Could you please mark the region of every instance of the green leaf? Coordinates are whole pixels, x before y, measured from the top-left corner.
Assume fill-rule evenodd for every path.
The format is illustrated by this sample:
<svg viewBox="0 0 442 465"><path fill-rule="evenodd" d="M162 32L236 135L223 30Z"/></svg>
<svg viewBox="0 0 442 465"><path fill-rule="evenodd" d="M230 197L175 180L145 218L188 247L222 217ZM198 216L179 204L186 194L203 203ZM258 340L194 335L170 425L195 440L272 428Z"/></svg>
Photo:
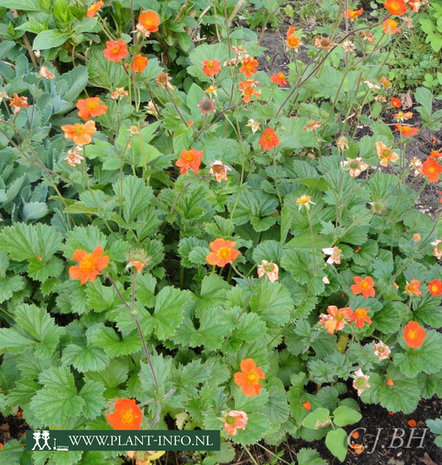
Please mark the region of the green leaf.
<svg viewBox="0 0 442 465"><path fill-rule="evenodd" d="M22 10L26 12L29 11L43 11L40 0L0 0L0 7L11 9Z"/></svg>
<svg viewBox="0 0 442 465"><path fill-rule="evenodd" d="M52 367L42 372L39 377L39 381L44 387L31 399L31 407L35 415L39 420L41 426L56 426L61 427L64 422L73 418L78 418L83 412L85 405L85 401L82 397L78 395L73 375L68 367Z"/></svg>
<svg viewBox="0 0 442 465"><path fill-rule="evenodd" d="M16 325L12 328L0 328L0 350L7 349L14 353L20 353L25 351L32 347L35 355L39 358L49 358L55 350L58 344L60 337L64 332L64 329L55 325L54 321L45 310L34 305L21 304L15 311L15 317Z"/></svg>
<svg viewBox="0 0 442 465"><path fill-rule="evenodd" d="M159 339L162 340L169 338L175 333L177 327L182 323L186 309L191 305L193 301L192 294L188 291L182 291L166 285L159 293L156 298L154 313L155 321L155 331Z"/></svg>
<svg viewBox="0 0 442 465"><path fill-rule="evenodd" d="M26 281L22 276L18 275L14 275L12 276L8 276L7 278L0 281L0 303L10 299L15 293L20 291L24 289L26 285Z"/></svg>
<svg viewBox="0 0 442 465"><path fill-rule="evenodd" d="M267 417L272 425L278 425L287 421L289 414L289 408L285 389L281 381L277 378L273 378L267 383L266 388L269 394L268 401L264 407L263 412Z"/></svg>
<svg viewBox="0 0 442 465"><path fill-rule="evenodd" d="M356 423L363 417L359 412L344 405L342 405L333 411L333 421L336 425L341 426L345 426L351 424Z"/></svg>
<svg viewBox="0 0 442 465"><path fill-rule="evenodd" d="M88 419L93 419L99 416L105 404L105 400L103 396L105 389L104 385L100 382L89 380L87 380L81 390L79 394L85 403L83 412L84 416Z"/></svg>
<svg viewBox="0 0 442 465"><path fill-rule="evenodd" d="M301 448L298 452L296 456L297 462L298 460L298 465L326 465L327 463L321 457L316 450L308 448Z"/></svg>
<svg viewBox="0 0 442 465"><path fill-rule="evenodd" d="M268 326L281 326L288 322L292 311L293 311L293 302L290 293L286 287L277 282L272 283L267 280L260 280L258 285L250 299L250 307L252 311L258 313Z"/></svg>
<svg viewBox="0 0 442 465"><path fill-rule="evenodd" d="M313 429L319 429L327 426L331 424L330 412L328 409L320 407L314 410L307 415L303 420L302 425L308 428Z"/></svg>
<svg viewBox="0 0 442 465"><path fill-rule="evenodd" d="M342 463L345 459L347 454L347 434L345 430L341 428L336 429L338 430L328 431L325 442L327 447L333 455L339 459Z"/></svg>
<svg viewBox="0 0 442 465"><path fill-rule="evenodd" d="M120 183L116 182L113 186L115 193L117 199L121 198L123 201L122 205L123 211L123 218L129 223L135 220L137 216L143 212L150 204L153 199L152 189L145 184L144 180L134 176L127 176L123 177L123 181L120 192Z"/></svg>
<svg viewBox="0 0 442 465"><path fill-rule="evenodd" d="M135 331L121 338L121 339L113 328L101 325L97 327L93 327L88 330L88 340L93 344L103 349L109 358L113 358L122 355L127 355L135 353L141 350L141 342L139 334Z"/></svg>
<svg viewBox="0 0 442 465"><path fill-rule="evenodd" d="M63 350L62 361L63 365L73 365L79 372L84 373L91 371L103 371L109 363L109 358L104 354L100 348L92 346L84 347L74 344L70 344Z"/></svg>
<svg viewBox="0 0 442 465"><path fill-rule="evenodd" d="M33 44L33 50L45 50L61 46L68 40L70 34L62 32L58 30L47 30L39 33L35 38Z"/></svg>
<svg viewBox="0 0 442 465"><path fill-rule="evenodd" d="M43 224L29 225L22 223L17 223L12 226L4 228L0 236L0 251L7 252L12 259L19 262L40 256L44 262L51 258L61 248L62 236L54 227Z"/></svg>

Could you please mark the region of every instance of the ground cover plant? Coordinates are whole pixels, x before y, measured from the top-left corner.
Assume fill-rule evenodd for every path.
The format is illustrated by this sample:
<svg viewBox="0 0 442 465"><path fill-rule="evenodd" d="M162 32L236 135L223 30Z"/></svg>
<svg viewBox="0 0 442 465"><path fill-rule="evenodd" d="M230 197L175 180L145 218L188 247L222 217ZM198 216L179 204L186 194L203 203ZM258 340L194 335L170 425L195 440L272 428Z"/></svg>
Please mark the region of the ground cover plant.
<svg viewBox="0 0 442 465"><path fill-rule="evenodd" d="M20 417L32 429L220 429L223 447L217 452L170 455L159 452L25 452L23 436L7 441L0 452L1 463L79 465L98 464L201 463L208 465L239 462L239 456L258 464L254 449L265 451L269 463L327 464L315 448L304 446L293 456L283 453L286 441L315 442L340 462L364 455L364 444L347 434L362 420L361 405L378 404L392 414L414 412L421 400L441 395L442 348L440 299L442 246L439 197L422 207L422 196L440 188L440 132L442 116L436 86L421 86L399 97L387 65L405 31L428 12L428 2L390 0L377 4L377 15L369 15L355 2L329 2L330 21L313 35L289 23L293 12L281 2L81 2L25 0L1 0L0 55L0 311L0 410L5 417ZM268 74L262 35L247 24L280 27L288 60L287 69ZM413 141L424 133L432 135L424 159L411 155ZM432 418L428 426L440 435L440 419Z"/></svg>

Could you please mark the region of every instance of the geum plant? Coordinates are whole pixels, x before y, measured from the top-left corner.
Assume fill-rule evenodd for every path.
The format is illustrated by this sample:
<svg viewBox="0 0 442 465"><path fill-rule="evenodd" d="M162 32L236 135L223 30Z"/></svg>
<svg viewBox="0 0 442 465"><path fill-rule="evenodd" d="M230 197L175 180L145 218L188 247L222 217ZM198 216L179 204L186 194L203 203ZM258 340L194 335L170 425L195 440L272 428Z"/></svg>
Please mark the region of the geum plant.
<svg viewBox="0 0 442 465"><path fill-rule="evenodd" d="M66 79L48 62L19 81L11 69L4 76L1 140L9 164L39 175L30 179L50 192L43 216L19 218L6 209L11 223L0 232L1 302L6 327L0 329L1 369L1 410L6 415L21 410L29 427L61 429L221 428L222 450L194 458L207 464L232 462L236 448L256 444L272 453L262 442L277 446L288 436L310 441L323 438L330 451L343 462L348 451L345 427L360 420L359 402L378 403L392 412L413 412L420 399L441 394L441 358L440 265L442 246L439 221L414 207L427 183L438 183L442 169L437 149L424 161L407 158L408 141L421 129L404 123L413 116L403 112L385 77L385 61L400 36L399 21L418 2L385 1L385 17L378 23L364 23L363 9L340 11L339 21L345 24L331 35L312 38L290 26L285 44L292 57L288 74L259 72L257 58L262 52L254 32L225 33L220 43L196 45L190 53L187 71L193 82L184 93L155 59L145 54L162 21L154 10L133 12L138 23L120 38L89 48L88 61L76 79L88 78L88 93L71 106L59 107ZM0 453L14 461L29 458L36 464L123 463L117 452L23 452L23 441L9 441ZM420 88L414 93L423 127L438 130L441 114L432 112L432 92ZM142 465L161 457L162 452L127 452ZM298 455L298 463L322 462L314 451L303 448ZM94 18L111 8L98 2L88 7ZM394 111L394 134L381 117ZM298 59L301 48L309 52L307 63ZM34 137L43 121L47 128L44 136ZM360 123L370 130L360 138ZM28 66L23 54L19 59L21 69ZM408 27L414 16L408 17L400 27ZM93 86L106 89L98 96Z"/></svg>

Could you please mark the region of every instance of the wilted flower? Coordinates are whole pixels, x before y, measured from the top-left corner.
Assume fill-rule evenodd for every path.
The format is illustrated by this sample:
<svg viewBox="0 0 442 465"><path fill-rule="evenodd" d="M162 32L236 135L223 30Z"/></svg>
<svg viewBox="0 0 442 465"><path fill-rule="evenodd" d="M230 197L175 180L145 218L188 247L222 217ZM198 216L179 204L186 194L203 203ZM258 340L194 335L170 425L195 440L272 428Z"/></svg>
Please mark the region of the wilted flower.
<svg viewBox="0 0 442 465"><path fill-rule="evenodd" d="M369 379L371 378L367 375L363 374L362 370L360 368L354 373L354 377L353 386L357 391L359 396L367 389L370 388Z"/></svg>
<svg viewBox="0 0 442 465"><path fill-rule="evenodd" d="M140 133L140 129L139 127L135 125L131 125L129 128L129 132L132 136L139 135Z"/></svg>
<svg viewBox="0 0 442 465"><path fill-rule="evenodd" d="M390 88L391 86L391 82L386 76L382 76L380 79L380 81L382 84L384 88Z"/></svg>
<svg viewBox="0 0 442 465"><path fill-rule="evenodd" d="M375 39L375 38L371 32L369 32L361 31L361 35L370 43L373 43Z"/></svg>
<svg viewBox="0 0 442 465"><path fill-rule="evenodd" d="M341 136L337 139L336 143L337 147L341 150L344 150L348 148L349 144L349 143L346 137L342 136Z"/></svg>
<svg viewBox="0 0 442 465"><path fill-rule="evenodd" d="M440 239L438 239L430 243L434 246L433 253L433 254L439 261L442 257L442 240Z"/></svg>
<svg viewBox="0 0 442 465"><path fill-rule="evenodd" d="M18 114L22 108L24 108L28 109L29 107L27 99L27 97L18 96L16 92L15 94L14 92L13 97L8 97L9 99L9 106L11 107L14 114Z"/></svg>
<svg viewBox="0 0 442 465"><path fill-rule="evenodd" d="M379 360L388 359L390 355L391 351L389 347L384 343L381 340L379 343L373 344L373 349L375 354L378 358Z"/></svg>
<svg viewBox="0 0 442 465"><path fill-rule="evenodd" d="M422 166L423 166L422 162L419 158L415 157L412 157L410 160L410 167L414 169L414 176L417 176L422 174Z"/></svg>
<svg viewBox="0 0 442 465"><path fill-rule="evenodd" d="M247 126L251 128L252 132L255 133L259 130L261 124L253 119L249 119L247 125Z"/></svg>
<svg viewBox="0 0 442 465"><path fill-rule="evenodd" d="M50 72L48 67L46 66L42 66L39 71L40 78L41 77L45 79L51 79L55 78L55 75L51 73Z"/></svg>
<svg viewBox="0 0 442 465"><path fill-rule="evenodd" d="M298 210L302 210L301 209L303 206L308 209L310 209L310 204L316 205L314 204L316 203L312 202L311 197L312 196L304 194L302 195L296 199L296 202L298 206Z"/></svg>
<svg viewBox="0 0 442 465"><path fill-rule="evenodd" d="M266 260L262 260L260 265L257 270L258 275L259 279L265 275L269 280L272 283L278 280L278 276L279 268L277 264L270 262Z"/></svg>
<svg viewBox="0 0 442 465"><path fill-rule="evenodd" d="M65 161L72 167L74 167L80 164L84 159L84 158L80 153L82 149L80 149L82 148L78 146L74 148L69 150L68 151L65 157Z"/></svg>
<svg viewBox="0 0 442 465"><path fill-rule="evenodd" d="M402 121L410 119L413 117L413 113L411 112L405 112L399 111L398 113L394 115L395 119L402 122Z"/></svg>
<svg viewBox="0 0 442 465"><path fill-rule="evenodd" d="M319 49L326 50L333 46L336 46L337 44L331 41L329 37L317 36L314 39L314 47Z"/></svg>
<svg viewBox="0 0 442 465"><path fill-rule="evenodd" d="M156 117L158 117L159 114L156 106L152 100L150 100L145 108L148 114L150 114Z"/></svg>
<svg viewBox="0 0 442 465"><path fill-rule="evenodd" d="M362 81L366 84L368 88L373 89L380 89L381 87L377 84L373 82L366 80L364 81Z"/></svg>
<svg viewBox="0 0 442 465"><path fill-rule="evenodd" d="M401 33L401 29L398 28L398 22L390 18L386 19L383 23L383 28L382 30L384 34L393 34L397 33L397 34Z"/></svg>
<svg viewBox="0 0 442 465"><path fill-rule="evenodd" d="M339 247L335 246L331 248L323 248L322 251L324 254L329 255L329 258L327 259L327 263L331 265L332 264L338 264L338 266L341 262L341 259L343 255L342 251Z"/></svg>
<svg viewBox="0 0 442 465"><path fill-rule="evenodd" d="M325 274L322 279L322 282L327 285L331 283L330 282L327 276Z"/></svg>
<svg viewBox="0 0 442 465"><path fill-rule="evenodd" d="M213 93L215 96L217 92L217 86L215 85L211 85L206 89L205 88L204 92L209 94Z"/></svg>
<svg viewBox="0 0 442 465"><path fill-rule="evenodd" d="M214 175L217 182L226 181L227 181L227 172L232 170L231 169L231 168L224 164L223 164L221 160L215 160L212 164L211 162L211 167L209 171L210 174Z"/></svg>
<svg viewBox="0 0 442 465"><path fill-rule="evenodd" d="M126 271L132 267L139 273L147 266L148 266L151 261L151 257L147 254L145 250L140 248L132 249L126 256L127 265L126 266Z"/></svg>
<svg viewBox="0 0 442 465"><path fill-rule="evenodd" d="M395 162L399 159L399 155L397 153L393 152L391 148L387 146L383 143L379 141L377 142L376 143L376 148L377 154L380 160L380 164L385 167L387 167L388 166L390 162Z"/></svg>
<svg viewBox="0 0 442 465"><path fill-rule="evenodd" d="M248 417L246 413L242 411L232 410L227 413L227 414L224 418L224 429L227 434L235 436L237 434L237 430L240 429L245 430L248 421Z"/></svg>
<svg viewBox="0 0 442 465"><path fill-rule="evenodd" d="M202 115L208 115L211 113L215 112L215 102L211 99L207 97L206 97L202 99L202 101L198 104L198 108L200 109Z"/></svg>
<svg viewBox="0 0 442 465"><path fill-rule="evenodd" d="M116 89L112 92L110 97L115 100L120 99L121 99L124 97L128 97L129 95L128 91L127 91L122 87L120 88L114 88Z"/></svg>
<svg viewBox="0 0 442 465"><path fill-rule="evenodd" d="M421 235L417 233L418 234L414 234L413 237L413 241L417 242L421 240Z"/></svg>
<svg viewBox="0 0 442 465"><path fill-rule="evenodd" d="M373 213L378 215L382 215L385 212L386 208L386 207L383 201L379 199L368 203L371 205Z"/></svg>
<svg viewBox="0 0 442 465"><path fill-rule="evenodd" d="M305 126L301 129L304 131L313 131L319 128L322 125L322 121L308 120L306 126Z"/></svg>
<svg viewBox="0 0 442 465"><path fill-rule="evenodd" d="M354 44L354 43L347 39L342 44L342 48L343 48L345 52L351 52L355 50L356 48Z"/></svg>
<svg viewBox="0 0 442 465"><path fill-rule="evenodd" d="M349 171L350 176L354 177L358 177L362 172L368 169L368 165L360 158L358 157L353 159L349 158L341 162L341 167L346 170L348 169Z"/></svg>
<svg viewBox="0 0 442 465"><path fill-rule="evenodd" d="M171 78L166 72L162 72L157 76L156 81L157 85L158 85L161 87L168 88L171 90L175 89L174 88L170 82Z"/></svg>

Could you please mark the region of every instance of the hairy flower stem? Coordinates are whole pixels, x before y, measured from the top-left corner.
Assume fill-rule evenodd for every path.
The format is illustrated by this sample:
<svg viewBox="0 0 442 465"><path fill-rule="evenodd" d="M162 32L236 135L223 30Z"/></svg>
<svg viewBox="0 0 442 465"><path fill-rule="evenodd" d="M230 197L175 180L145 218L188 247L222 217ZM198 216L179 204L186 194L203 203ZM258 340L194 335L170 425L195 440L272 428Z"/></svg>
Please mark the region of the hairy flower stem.
<svg viewBox="0 0 442 465"><path fill-rule="evenodd" d="M160 388L150 353L148 349L146 341L140 324L136 316L133 315L140 338L142 342L143 350L149 365L153 378L156 388L157 394ZM132 274L131 297L131 304L129 305L124 298L121 293L112 277L107 273L107 277L115 289L120 299L125 306L132 311L132 314L135 313L135 273ZM157 413L153 423L151 425L152 428L159 420L161 408L159 401L157 401Z"/></svg>

